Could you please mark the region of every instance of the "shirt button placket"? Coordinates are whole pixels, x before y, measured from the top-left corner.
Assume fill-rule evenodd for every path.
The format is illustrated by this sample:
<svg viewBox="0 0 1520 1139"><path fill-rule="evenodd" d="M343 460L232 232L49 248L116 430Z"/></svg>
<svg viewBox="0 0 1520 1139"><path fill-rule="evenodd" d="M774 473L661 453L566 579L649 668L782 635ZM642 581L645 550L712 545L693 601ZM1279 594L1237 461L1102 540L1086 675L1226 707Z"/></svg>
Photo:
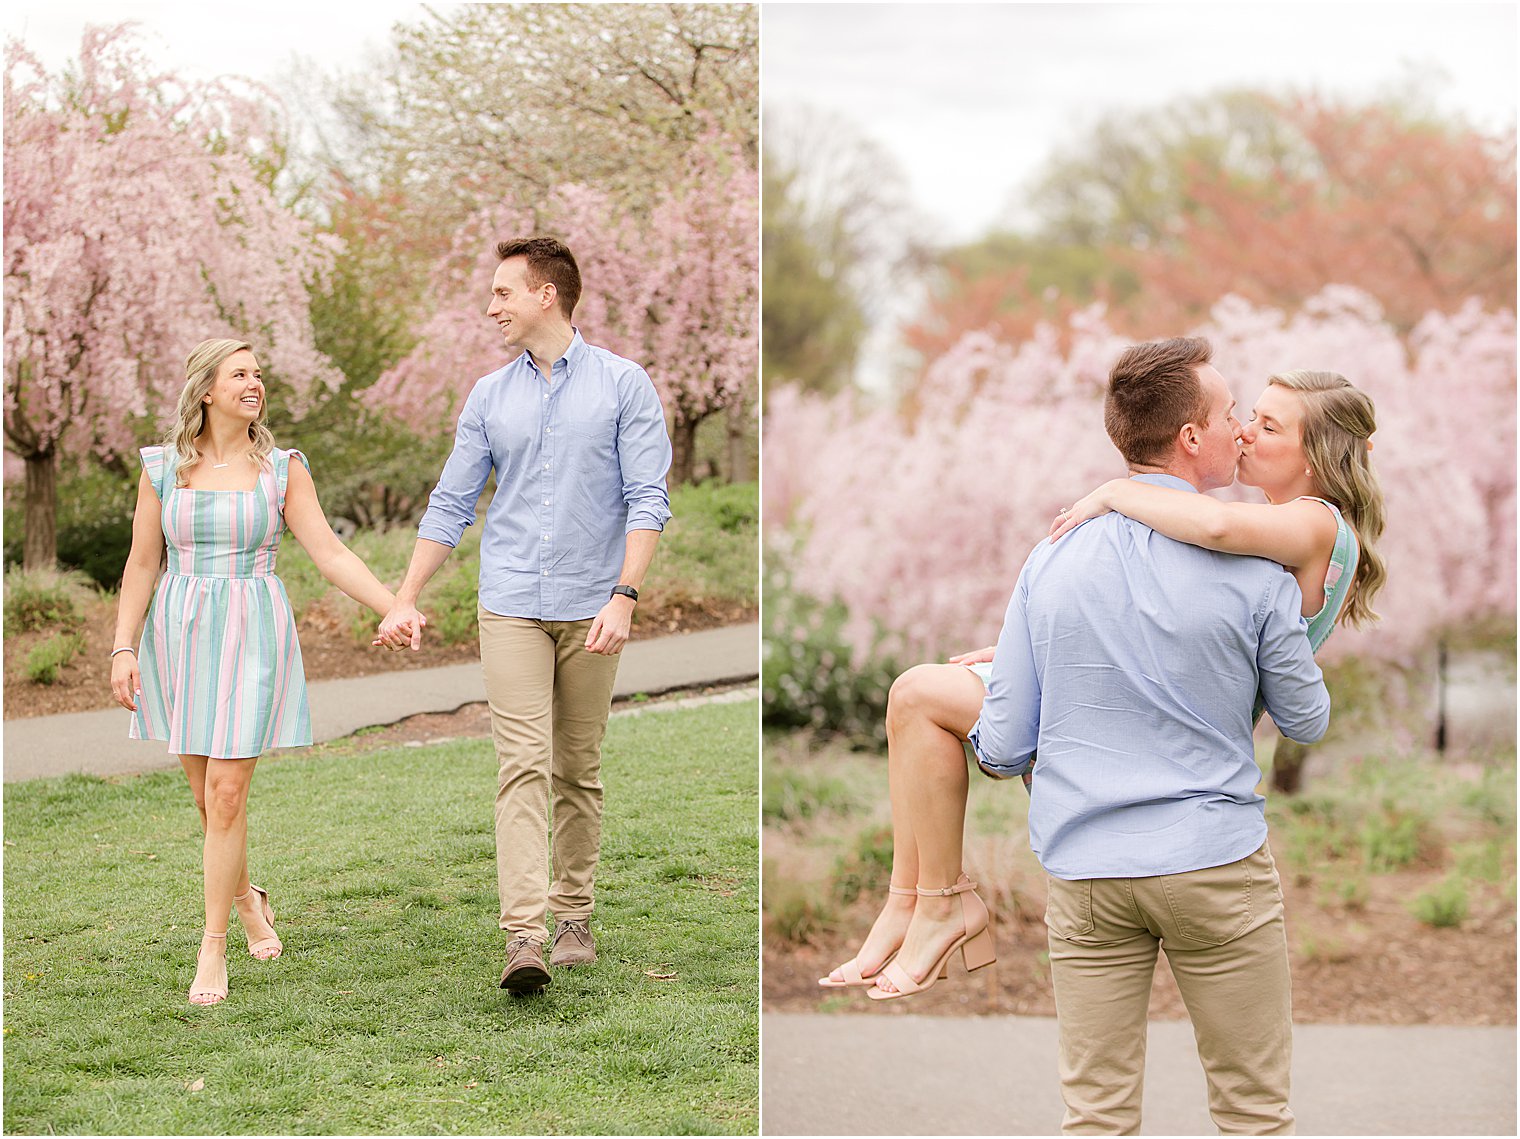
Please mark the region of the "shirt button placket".
<svg viewBox="0 0 1520 1139"><path fill-rule="evenodd" d="M553 607L551 601L553 590L550 576L549 563L551 551L553 480L552 428L549 421L553 406L551 385L545 380L541 409L541 423L543 430L541 441L542 468L540 473L542 491L540 562L541 567L540 614L548 613Z"/></svg>

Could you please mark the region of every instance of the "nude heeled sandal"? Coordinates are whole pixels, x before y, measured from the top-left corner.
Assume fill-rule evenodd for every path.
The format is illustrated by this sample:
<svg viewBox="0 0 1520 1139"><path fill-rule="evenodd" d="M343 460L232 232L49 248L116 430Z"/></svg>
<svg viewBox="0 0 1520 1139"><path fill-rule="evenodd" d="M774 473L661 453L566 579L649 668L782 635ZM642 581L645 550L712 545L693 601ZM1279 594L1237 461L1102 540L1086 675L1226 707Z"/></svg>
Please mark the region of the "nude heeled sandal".
<svg viewBox="0 0 1520 1139"><path fill-rule="evenodd" d="M188 995L188 1002L193 1005L200 1006L210 1006L220 1003L228 997L228 986L225 980L220 988L204 989L191 988ZM225 931L219 934L206 931L203 937L208 938L225 940L227 935ZM197 960L197 969L199 966L199 950Z"/></svg>
<svg viewBox="0 0 1520 1139"><path fill-rule="evenodd" d="M271 936L256 940L249 934L248 949L250 956L260 960L271 960L280 956L283 950L283 944L277 935L273 934L273 924L275 916L266 891L250 883L249 891L234 898L234 904L247 898L252 894L257 895L264 918L271 928ZM248 932L245 924L245 933Z"/></svg>
<svg viewBox="0 0 1520 1139"><path fill-rule="evenodd" d="M834 981L832 974L819 979L819 986L827 989L868 988L873 986L876 978L895 955L898 950L894 948L878 969L868 976L863 974L859 966L858 955L837 967L836 971L840 972L844 977L844 981ZM889 894L916 896L917 890L889 885Z"/></svg>
<svg viewBox="0 0 1520 1139"><path fill-rule="evenodd" d="M968 973L992 964L996 961L995 945L990 925L990 912L975 891L976 885L963 874L955 885L942 889L916 889L920 897L960 895L965 932L949 946L927 972L923 982L915 981L895 959L884 967L879 975L892 982L895 992L875 986L867 994L871 1000L888 1000L913 995L926 990L948 975L949 960L957 949L961 949L963 962ZM974 908L969 899L975 899Z"/></svg>

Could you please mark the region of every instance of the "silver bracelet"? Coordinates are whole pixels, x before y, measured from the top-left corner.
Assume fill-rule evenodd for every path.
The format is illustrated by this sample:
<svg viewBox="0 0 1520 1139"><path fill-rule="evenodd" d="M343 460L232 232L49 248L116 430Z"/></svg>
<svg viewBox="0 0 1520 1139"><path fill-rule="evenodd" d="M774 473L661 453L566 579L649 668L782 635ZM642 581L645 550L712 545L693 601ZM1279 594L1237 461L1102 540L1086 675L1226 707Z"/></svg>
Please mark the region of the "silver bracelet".
<svg viewBox="0 0 1520 1139"><path fill-rule="evenodd" d="M114 649L110 655L112 659L121 652L132 652L135 658L136 654L136 650L129 646Z"/></svg>

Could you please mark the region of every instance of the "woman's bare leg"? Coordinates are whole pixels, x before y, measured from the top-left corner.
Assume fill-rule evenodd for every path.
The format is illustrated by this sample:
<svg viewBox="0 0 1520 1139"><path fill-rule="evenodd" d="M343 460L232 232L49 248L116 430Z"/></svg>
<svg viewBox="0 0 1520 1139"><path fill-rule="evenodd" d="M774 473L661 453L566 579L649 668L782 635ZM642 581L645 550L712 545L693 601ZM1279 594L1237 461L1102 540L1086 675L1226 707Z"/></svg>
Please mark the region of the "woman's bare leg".
<svg viewBox="0 0 1520 1139"><path fill-rule="evenodd" d="M893 686L887 718L896 742L894 778L894 811L907 814L905 830L912 835L917 886L934 889L955 885L962 873L965 813L969 779L963 741L979 715L986 688L974 673L960 665L922 665L908 671ZM919 897L896 960L911 976L920 981L946 948L964 932L960 896ZM891 983L879 978L878 985L891 991Z"/></svg>
<svg viewBox="0 0 1520 1139"><path fill-rule="evenodd" d="M250 893L250 881L245 843L234 898L234 903L249 944L277 936L265 916L261 900ZM207 829L207 816L205 787L207 756L180 756L181 764L185 771L202 824L203 836Z"/></svg>
<svg viewBox="0 0 1520 1139"><path fill-rule="evenodd" d="M240 883L246 888L247 797L257 759L227 759L197 757L205 764L204 803L206 826L203 854L205 917L205 933L223 936L203 938L193 990L217 990L226 986L225 938L234 895Z"/></svg>
<svg viewBox="0 0 1520 1139"><path fill-rule="evenodd" d="M208 761L206 756L179 756L180 760L187 777L202 825L203 837L207 828L207 817L205 787L206 770ZM246 894L249 888L249 880L245 847L243 861L236 890L237 895Z"/></svg>
<svg viewBox="0 0 1520 1139"><path fill-rule="evenodd" d="M888 741L889 792L893 825L893 862L890 882L898 889L913 890L921 879L921 853L917 837L914 802L923 797L916 754L924 739L959 731L953 742L962 778L958 807L963 817L965 798L965 764L960 739L978 717L985 690L980 680L966 668L956 665L917 665L898 678L889 694L886 722ZM871 977L902 943L916 908L915 895L890 894L855 958L864 976ZM844 979L838 968L830 976L835 983ZM955 862L959 863L959 837Z"/></svg>

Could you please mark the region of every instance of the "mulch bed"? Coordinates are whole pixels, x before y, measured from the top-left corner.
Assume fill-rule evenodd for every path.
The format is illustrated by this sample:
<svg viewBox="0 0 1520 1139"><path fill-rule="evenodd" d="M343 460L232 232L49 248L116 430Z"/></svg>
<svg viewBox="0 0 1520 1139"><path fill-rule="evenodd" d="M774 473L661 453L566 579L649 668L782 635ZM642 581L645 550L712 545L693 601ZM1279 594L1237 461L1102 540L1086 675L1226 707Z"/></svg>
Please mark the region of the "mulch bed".
<svg viewBox="0 0 1520 1139"><path fill-rule="evenodd" d="M1513 904L1495 898L1475 904L1473 915L1454 928L1435 929L1415 921L1403 904L1444 876L1438 869L1421 869L1373 878L1367 904L1356 912L1328 911L1315 904L1313 886L1300 886L1283 877L1289 941L1292 958L1294 1020L1303 1023L1513 1025L1516 1021L1516 930ZM1043 954L1047 947L1041 914L1021 915L997 924L998 964L967 976L956 958L947 979L922 996L874 1005L859 991L842 998L817 986L817 979L851 956L874 914L869 907L856 907L858 930L817 945L787 947L765 938L763 1004L770 1011L815 1012L826 997L830 1007L863 1011L868 1004L881 1014L976 1015L998 1013L1054 1017L1055 1007ZM1186 1011L1162 955L1149 1013L1153 1019L1185 1019ZM1311 956L1303 950L1307 942L1317 947Z"/></svg>
<svg viewBox="0 0 1520 1139"><path fill-rule="evenodd" d="M114 600L92 602L85 615L83 651L64 667L54 685L37 684L28 679L23 665L30 649L50 634L45 631L22 633L4 639L4 719L12 719L116 707L109 690L111 644L116 618ZM313 605L297 626L307 681L362 676L394 671L442 666L480 659L476 643L444 645L435 637L425 640L422 651L391 652L355 642L345 624L320 605ZM633 640L706 629L756 620L756 607L710 601L701 605L684 602L674 605L652 605L639 611L632 633Z"/></svg>

